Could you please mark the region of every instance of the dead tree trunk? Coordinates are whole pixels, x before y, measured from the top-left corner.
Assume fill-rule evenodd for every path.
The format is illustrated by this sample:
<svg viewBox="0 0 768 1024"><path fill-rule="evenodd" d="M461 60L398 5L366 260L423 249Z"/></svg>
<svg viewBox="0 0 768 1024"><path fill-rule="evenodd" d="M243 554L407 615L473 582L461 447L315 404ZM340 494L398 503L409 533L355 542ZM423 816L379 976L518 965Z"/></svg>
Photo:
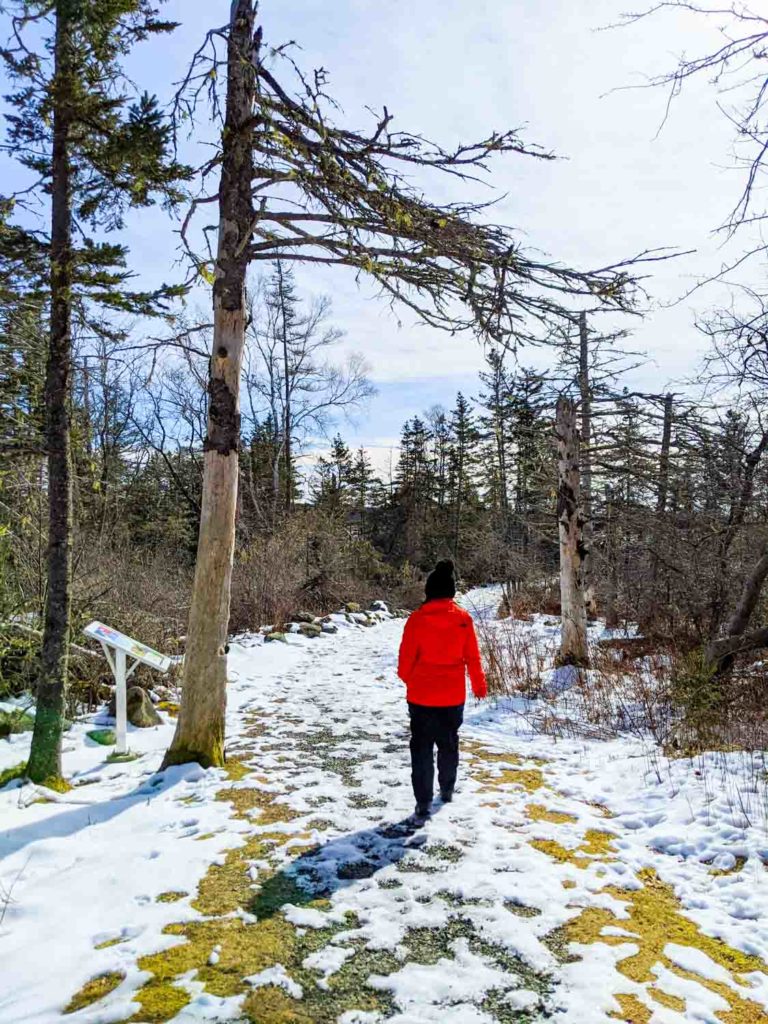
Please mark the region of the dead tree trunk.
<svg viewBox="0 0 768 1024"><path fill-rule="evenodd" d="M283 449L285 461L285 502L284 509L286 517L290 515L293 504L293 472L292 431L293 427L292 404L292 379L290 361L290 347L288 313L285 298L285 285L282 264L278 259L277 264L278 285L282 333L284 386Z"/></svg>
<svg viewBox="0 0 768 1024"><path fill-rule="evenodd" d="M661 601L658 584L660 572L660 561L658 555L665 537L665 517L669 488L670 458L673 412L673 395L669 393L665 396L663 418L663 425L659 459L655 522L648 539L650 551L650 566L651 578L655 599Z"/></svg>
<svg viewBox="0 0 768 1024"><path fill-rule="evenodd" d="M69 5L57 4L54 58L50 276L51 298L49 346L45 383L48 510L47 587L41 662L34 730L28 764L28 775L34 782L55 781L61 777L61 744L68 665L71 606L72 529L72 479L69 401L71 382L71 310L73 277L70 133L75 82L73 70L73 25Z"/></svg>
<svg viewBox="0 0 768 1024"><path fill-rule="evenodd" d="M254 0L233 0L229 33L226 119L222 137L222 168L219 192L219 227L216 278L213 289L214 329L208 388L209 413L204 462L203 491L196 567L189 624L180 712L175 734L163 766L194 761L206 766L223 764L226 699L227 641L238 482L238 454L240 430L239 394L246 322L245 281L253 219L252 197L253 165L251 134L255 95L255 68L261 34L254 35Z"/></svg>
<svg viewBox="0 0 768 1024"><path fill-rule="evenodd" d="M561 664L588 665L587 635L587 620L583 579L584 548L583 539L583 519L580 507L579 463L580 449L574 404L569 399L562 397L557 401L555 429L558 459L558 497L557 508L560 544L560 576L562 633L559 660Z"/></svg>
<svg viewBox="0 0 768 1024"><path fill-rule="evenodd" d="M619 596L619 579L617 529L613 491L612 487L606 487L606 548L607 570L605 610L605 621L607 629L616 629L619 624L618 602Z"/></svg>
<svg viewBox="0 0 768 1024"><path fill-rule="evenodd" d="M673 395L669 393L665 396L663 426L659 463L659 476L656 513L660 515L664 513L666 509L669 481L670 456L673 410Z"/></svg>
<svg viewBox="0 0 768 1024"><path fill-rule="evenodd" d="M585 603L588 617L595 618L597 614L597 607L594 589L592 552L593 538L592 505L592 464L591 455L592 401L589 372L589 345L586 312L581 312L579 318L579 335L580 347L578 380L580 393L581 442L580 463L581 489L581 506L583 517L583 544L584 552L582 570Z"/></svg>

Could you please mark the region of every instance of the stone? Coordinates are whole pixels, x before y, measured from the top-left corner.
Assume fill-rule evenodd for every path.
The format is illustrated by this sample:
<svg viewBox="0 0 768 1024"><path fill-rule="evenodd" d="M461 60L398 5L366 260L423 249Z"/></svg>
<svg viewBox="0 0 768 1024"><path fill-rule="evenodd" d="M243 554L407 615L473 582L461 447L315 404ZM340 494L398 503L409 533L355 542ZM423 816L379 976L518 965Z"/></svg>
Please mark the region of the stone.
<svg viewBox="0 0 768 1024"><path fill-rule="evenodd" d="M265 642L278 642L287 643L285 633L281 632L270 632L265 638Z"/></svg>
<svg viewBox="0 0 768 1024"><path fill-rule="evenodd" d="M127 721L136 728L149 728L162 724L163 720L156 710L148 693L143 687L133 686L127 690ZM116 698L114 691L109 704L108 714L111 718L116 718Z"/></svg>
<svg viewBox="0 0 768 1024"><path fill-rule="evenodd" d="M323 633L330 634L334 634L338 633L338 626L332 622L323 621L321 625L321 629Z"/></svg>
<svg viewBox="0 0 768 1024"><path fill-rule="evenodd" d="M378 612L386 614L389 614L389 610L388 606L384 601L380 600L376 600L371 603L369 607L369 611L374 612Z"/></svg>
<svg viewBox="0 0 768 1024"><path fill-rule="evenodd" d="M315 616L306 611L298 611L291 617L291 621L298 623L312 624L315 620Z"/></svg>
<svg viewBox="0 0 768 1024"><path fill-rule="evenodd" d="M147 728L162 724L163 720L156 710L146 690L141 687L135 686L129 688L127 694L127 719L135 728Z"/></svg>
<svg viewBox="0 0 768 1024"><path fill-rule="evenodd" d="M345 605L345 611L349 613L357 613L361 612L361 607L359 603L353 602L347 602Z"/></svg>
<svg viewBox="0 0 768 1024"><path fill-rule="evenodd" d="M299 632L304 636L308 638L316 638L320 636L323 630L321 626L313 623L301 623L299 626Z"/></svg>

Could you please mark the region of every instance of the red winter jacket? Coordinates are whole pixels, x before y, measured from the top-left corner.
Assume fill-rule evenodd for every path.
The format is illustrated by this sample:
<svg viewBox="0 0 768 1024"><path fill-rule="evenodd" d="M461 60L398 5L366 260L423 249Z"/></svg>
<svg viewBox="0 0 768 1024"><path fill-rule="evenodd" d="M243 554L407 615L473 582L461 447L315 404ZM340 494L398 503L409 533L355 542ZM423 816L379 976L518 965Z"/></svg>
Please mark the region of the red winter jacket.
<svg viewBox="0 0 768 1024"><path fill-rule="evenodd" d="M407 687L407 700L411 703L430 706L456 706L464 703L466 698L466 671L468 670L474 695L479 698L486 697L487 685L481 662L476 634L471 616L450 599L437 599L426 602L409 617L406 623L399 653L398 674Z"/></svg>

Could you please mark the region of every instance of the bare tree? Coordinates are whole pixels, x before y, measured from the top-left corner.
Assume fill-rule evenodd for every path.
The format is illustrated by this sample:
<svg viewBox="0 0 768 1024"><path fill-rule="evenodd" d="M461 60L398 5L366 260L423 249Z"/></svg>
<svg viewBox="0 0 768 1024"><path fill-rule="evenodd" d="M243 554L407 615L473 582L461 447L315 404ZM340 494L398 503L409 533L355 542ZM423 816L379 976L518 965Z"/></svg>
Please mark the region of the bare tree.
<svg viewBox="0 0 768 1024"><path fill-rule="evenodd" d="M177 96L178 109L192 120L199 97L208 94L218 114L218 81L227 81L226 119L219 153L204 168L203 182L213 170L222 169L217 197L205 192L193 204L181 230L196 271L214 279L214 309L218 317L209 389L209 431L198 563L189 632L182 712L168 762L194 759L210 765L223 758L227 620L237 478L238 376L245 324L243 291L248 260L265 260L342 267L371 276L385 296L413 311L424 322L453 332L467 329L479 336L513 344L535 336L541 323L560 315L563 298L579 296L598 306L626 307L631 301L626 265L582 272L527 254L508 228L480 221L486 203L433 203L410 184L405 173L422 167L468 182L484 171L492 154L514 153L549 158L549 154L523 144L515 131L504 131L449 151L414 134L395 131L386 107L369 133L340 128L331 120L335 107L326 91L326 73L302 74L285 47L263 51L260 30L254 36L255 0L234 0L229 25L208 33ZM220 209L217 252L196 253L191 234L194 213L217 199ZM283 81L280 71L286 68L293 81Z"/></svg>
<svg viewBox="0 0 768 1024"><path fill-rule="evenodd" d="M766 51L768 47L768 15L746 3L728 3L711 7L689 0L662 0L644 11L625 15L623 24L632 24L642 19L671 12L684 12L701 18L721 36L718 43L692 56L686 52L680 56L676 66L669 71L651 77L647 85L666 89L668 97L665 120L669 117L673 103L690 79L705 78L716 91L718 109L733 127L733 162L745 171L738 197L720 229L732 236L740 227L762 223L768 214L764 206L764 183L768 154L768 82L765 69ZM766 243L759 241L749 254L763 251Z"/></svg>
<svg viewBox="0 0 768 1024"><path fill-rule="evenodd" d="M285 512L290 511L296 485L295 450L301 450L309 436L326 435L333 416L350 412L365 402L373 393L363 358L352 353L342 364L332 360L330 352L344 334L327 323L332 305L327 297L320 296L307 303L301 303L293 285L291 270L278 265L270 283L258 282L249 299L249 321L246 333L246 369L244 379L251 430L267 421L273 433L272 468L274 507L276 511L282 482Z"/></svg>

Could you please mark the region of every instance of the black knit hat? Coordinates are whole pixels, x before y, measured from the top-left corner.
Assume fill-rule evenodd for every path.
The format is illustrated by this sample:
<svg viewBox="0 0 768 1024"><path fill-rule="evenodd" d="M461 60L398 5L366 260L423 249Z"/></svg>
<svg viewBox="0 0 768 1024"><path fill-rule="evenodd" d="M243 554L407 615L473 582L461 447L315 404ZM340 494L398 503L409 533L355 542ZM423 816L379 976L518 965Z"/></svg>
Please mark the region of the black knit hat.
<svg viewBox="0 0 768 1024"><path fill-rule="evenodd" d="M426 599L431 600L445 598L453 598L456 593L455 570L453 560L445 559L438 562L433 571L428 575L425 586Z"/></svg>

